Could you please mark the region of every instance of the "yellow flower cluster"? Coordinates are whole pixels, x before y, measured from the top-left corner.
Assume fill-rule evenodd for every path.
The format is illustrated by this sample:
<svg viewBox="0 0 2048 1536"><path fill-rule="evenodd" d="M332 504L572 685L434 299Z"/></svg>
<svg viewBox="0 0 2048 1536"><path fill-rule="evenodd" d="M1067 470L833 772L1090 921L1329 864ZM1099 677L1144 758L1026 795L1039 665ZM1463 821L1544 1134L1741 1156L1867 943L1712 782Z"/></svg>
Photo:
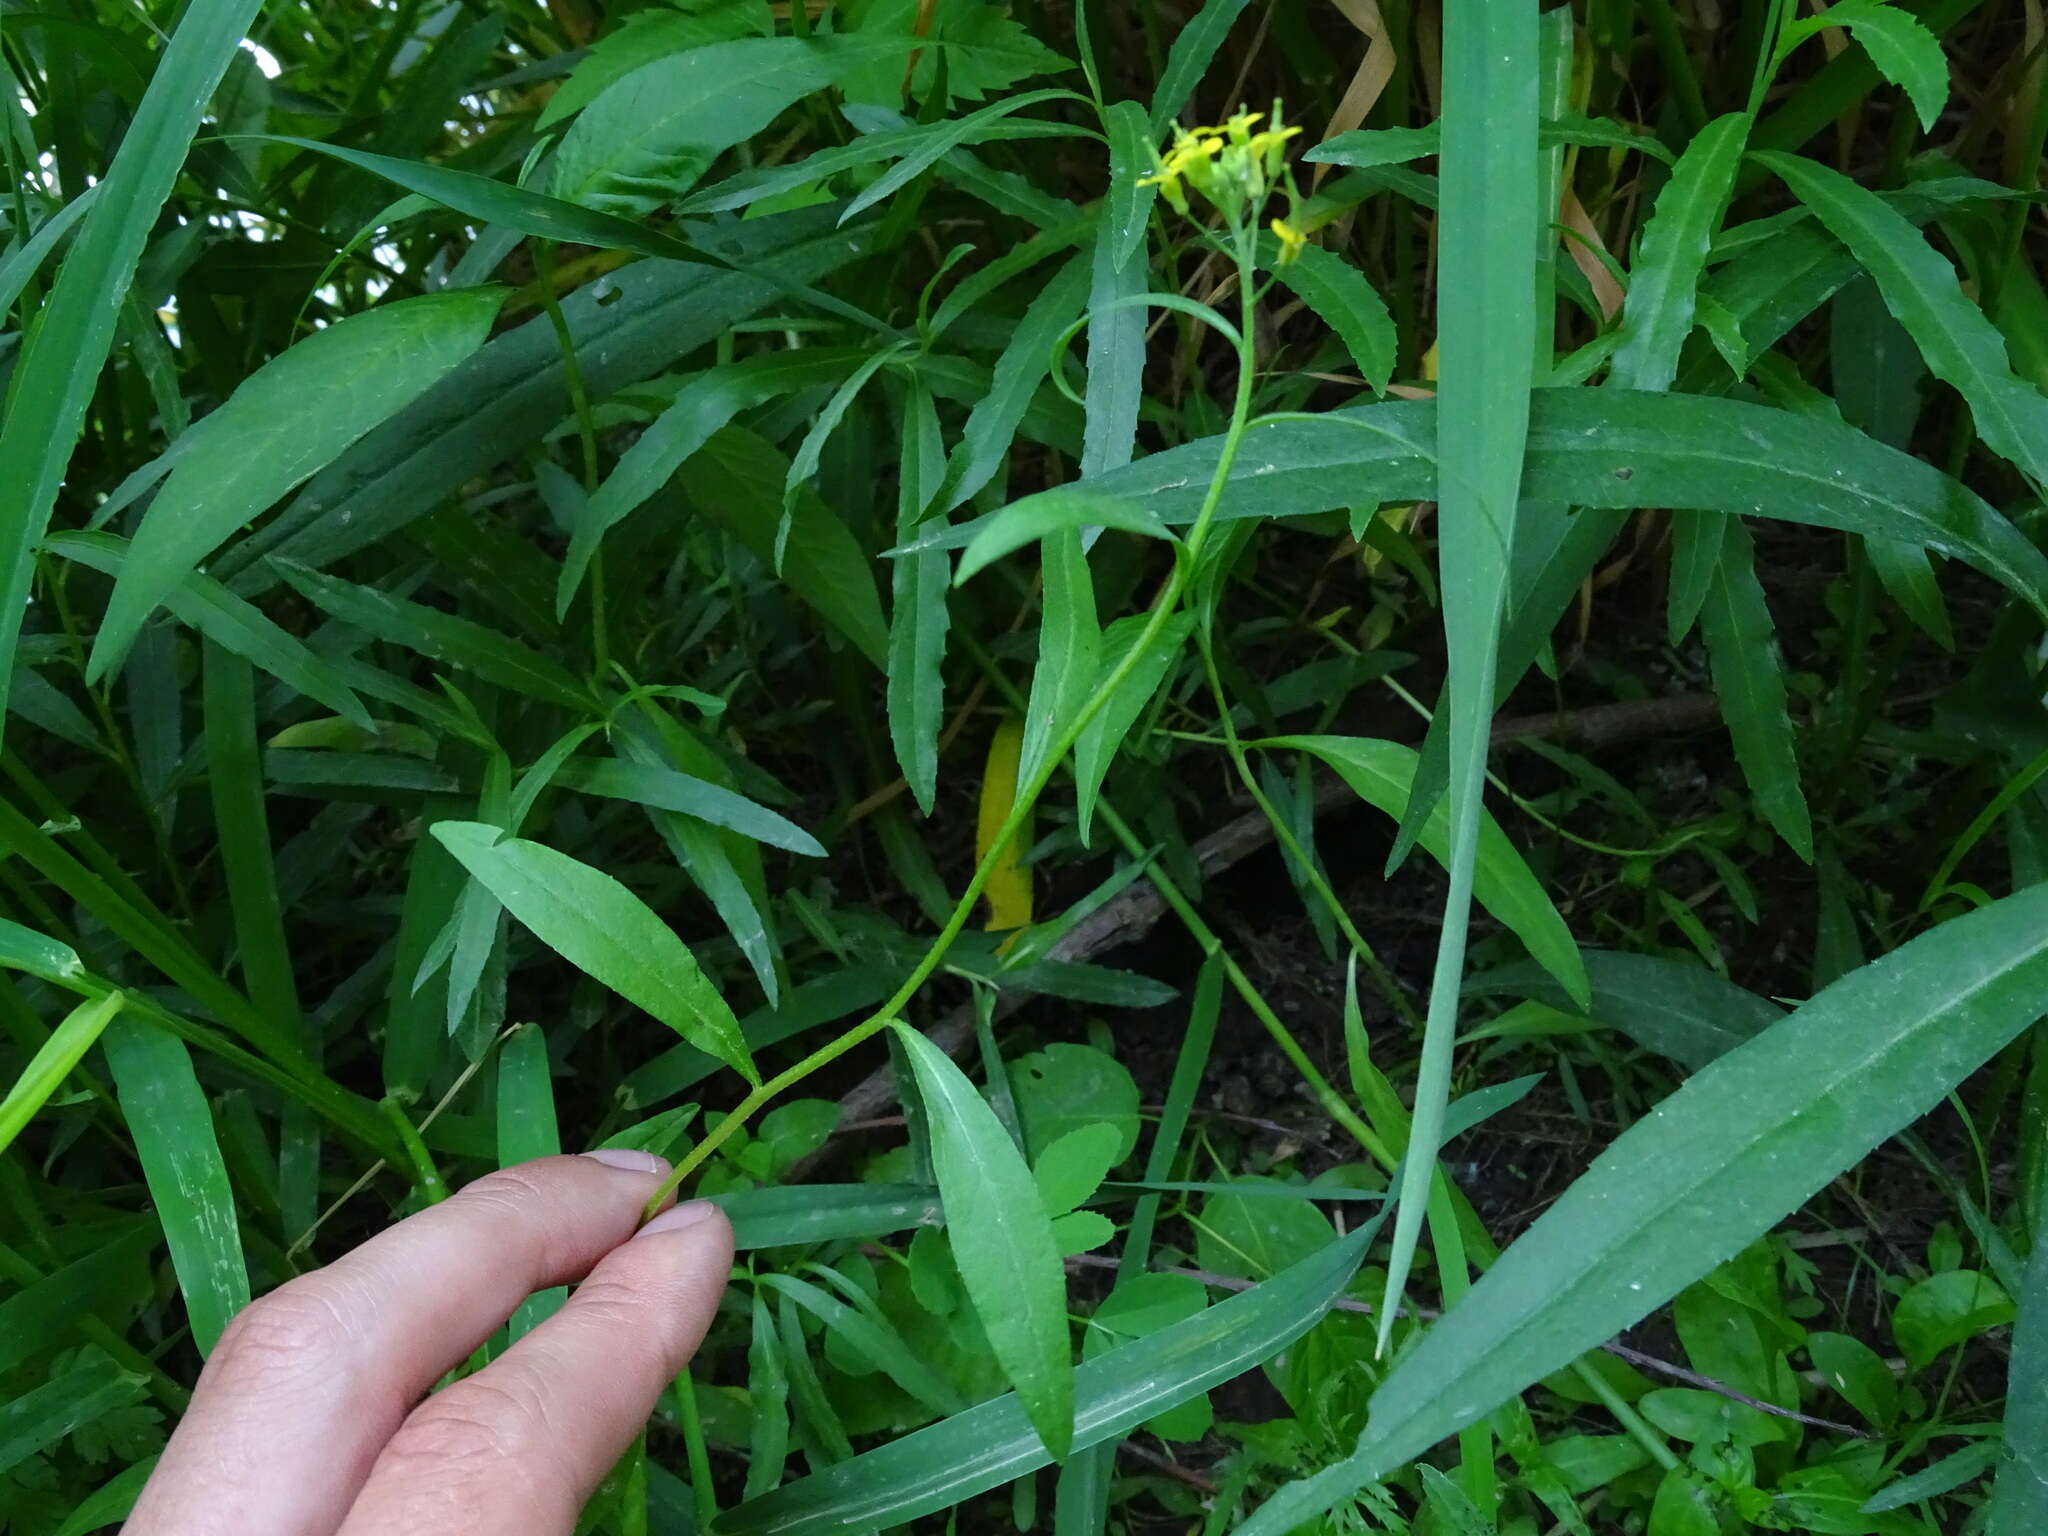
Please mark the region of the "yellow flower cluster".
<svg viewBox="0 0 2048 1536"><path fill-rule="evenodd" d="M1240 111L1219 127L1175 128L1173 143L1163 153L1155 150L1156 171L1137 184L1157 187L1168 203L1183 216L1189 213L1187 190L1192 188L1236 226L1259 209L1269 195L1284 182L1285 142L1301 132L1300 127L1284 125L1279 102L1275 101L1270 128L1257 128L1265 114ZM1292 260L1305 241L1284 219L1274 218L1270 226L1282 245L1281 260Z"/></svg>

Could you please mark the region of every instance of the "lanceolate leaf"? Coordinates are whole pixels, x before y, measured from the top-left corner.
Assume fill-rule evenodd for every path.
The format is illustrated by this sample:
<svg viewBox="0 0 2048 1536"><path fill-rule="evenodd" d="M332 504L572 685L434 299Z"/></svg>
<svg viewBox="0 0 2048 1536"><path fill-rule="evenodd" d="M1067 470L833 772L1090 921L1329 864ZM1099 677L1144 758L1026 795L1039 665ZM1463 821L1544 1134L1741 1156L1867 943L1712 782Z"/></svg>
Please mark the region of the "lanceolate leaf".
<svg viewBox="0 0 2048 1536"><path fill-rule="evenodd" d="M212 1112L183 1041L151 1025L123 1018L110 1024L101 1039L128 1131L164 1231L196 1345L208 1354L233 1316L250 1300L250 1290L233 1192L217 1139Z"/></svg>
<svg viewBox="0 0 2048 1536"><path fill-rule="evenodd" d="M35 1052L0 1102L0 1151L4 1151L62 1084L67 1075L98 1039L102 1031L119 1013L125 998L117 991L82 1003L70 1011Z"/></svg>
<svg viewBox="0 0 2048 1536"><path fill-rule="evenodd" d="M1919 1117L2036 1019L2048 977L2048 887L2035 886L1943 925L1828 987L1780 1022L1714 1061L1623 1135L1405 1356L1375 1394L1361 1445L1348 1461L1277 1496L1242 1532L1275 1536L1364 1483L1377 1479L1644 1316L1749 1244L1869 1150Z"/></svg>
<svg viewBox="0 0 2048 1536"><path fill-rule="evenodd" d="M2048 487L2048 397L2013 373L2003 338L1989 318L1963 294L1955 270L1897 210L1850 179L1811 160L1771 152L1756 157L1780 177L1874 278L1892 313L1912 335L1932 372L1964 396L1984 445L2011 461L2038 487Z"/></svg>
<svg viewBox="0 0 2048 1536"><path fill-rule="evenodd" d="M950 561L944 551L930 550L899 557L893 563L887 701L890 736L898 762L919 808L928 816L933 809L938 771L938 743L943 705L943 663L949 620ZM899 542L914 537L918 523L940 491L946 468L939 419L927 384L914 374L906 392L900 436L899 485L896 531Z"/></svg>
<svg viewBox="0 0 2048 1536"><path fill-rule="evenodd" d="M1081 529L1070 528L1048 534L1043 541L1043 575L1038 656L1028 703L1017 778L1020 795L1030 785L1054 744L1078 714L1095 686L1101 654L1101 632L1098 623L1093 579L1083 547Z"/></svg>
<svg viewBox="0 0 2048 1536"><path fill-rule="evenodd" d="M1052 1460L1063 1460L1074 1442L1074 1382L1064 1274L1050 1219L1024 1157L993 1111L957 1066L924 1036L899 1024L894 1027L911 1062L929 1119L933 1159L956 1264L997 1359L1014 1387L1025 1416Z"/></svg>
<svg viewBox="0 0 2048 1536"><path fill-rule="evenodd" d="M751 1082L759 1080L732 1011L671 929L623 885L605 873L544 845L503 835L499 829L480 823L442 820L431 827L435 838L525 926L565 959L675 1030L684 1039L733 1066Z"/></svg>
<svg viewBox="0 0 2048 1536"><path fill-rule="evenodd" d="M2048 1242L2042 1241L2037 1223L2037 1234L2018 1298L2019 1314L2013 1333L2004 1421L2004 1457L1995 1475L1986 1536L2024 1536L2048 1526Z"/></svg>
<svg viewBox="0 0 2048 1536"><path fill-rule="evenodd" d="M1160 139L1186 106L1230 32L1232 25L1247 6L1249 0L1206 0L1199 12L1179 29L1171 47L1151 103L1150 120L1153 138Z"/></svg>
<svg viewBox="0 0 2048 1536"><path fill-rule="evenodd" d="M571 758L559 766L557 781L587 793L625 800L686 815L720 826L757 841L816 858L826 851L811 835L776 813L723 786L669 768L615 758Z"/></svg>
<svg viewBox="0 0 2048 1536"><path fill-rule="evenodd" d="M1491 816L1484 815L1478 830L1474 885L1475 897L1496 919L1520 936L1537 962L1555 978L1573 1000L1582 1005L1591 997L1585 965L1566 925L1526 862ZM1255 744L1266 749L1307 751L1327 764L1364 800L1398 820L1406 807L1418 756L1414 749L1395 743L1358 737L1297 736L1266 739ZM1441 863L1449 863L1449 816L1440 804L1425 822L1418 841Z"/></svg>
<svg viewBox="0 0 2048 1536"><path fill-rule="evenodd" d="M1275 277L1313 310L1343 343L1368 385L1376 392L1384 392L1394 366L1397 343L1396 329L1383 301L1362 272L1338 256L1315 245L1304 246L1290 263L1280 264L1270 258L1276 243L1269 237L1262 242L1262 256Z"/></svg>
<svg viewBox="0 0 2048 1536"><path fill-rule="evenodd" d="M179 174L201 115L259 9L259 0L196 0L182 16L78 231L55 284L14 365L0 426L0 548L0 717L39 546L110 345L143 247Z"/></svg>
<svg viewBox="0 0 2048 1536"><path fill-rule="evenodd" d="M1795 743L1787 706L1783 671L1771 616L1755 572L1752 540L1739 518L1727 518L1724 543L1700 611L1701 628L1708 647L1715 687L1745 777L1763 815L1802 859L1811 861L1813 848L1810 818L1800 785Z"/></svg>
<svg viewBox="0 0 2048 1536"><path fill-rule="evenodd" d="M1847 427L1763 406L1698 396L1578 388L1534 391L1524 496L1588 507L1722 510L1895 538L1965 561L2048 612L2048 561L2008 522L1960 483ZM1284 518L1374 501L1427 500L1437 487L1430 442L1437 412L1430 402L1394 401L1261 428L1250 435L1230 477L1220 517ZM1171 526L1192 522L1216 459L1217 440L1202 439L1079 483L1073 490L1122 497ZM955 547L971 542L991 520L982 519L951 529L938 544Z"/></svg>
<svg viewBox="0 0 2048 1536"><path fill-rule="evenodd" d="M1747 115L1737 113L1714 120L1693 138L1672 172L1645 227L1639 256L1630 271L1630 284L1621 319L1622 340L1609 368L1610 387L1663 391L1676 379L1680 349L1693 326L1696 296L1711 241L1720 226L1731 194L1749 124Z"/></svg>
<svg viewBox="0 0 2048 1536"><path fill-rule="evenodd" d="M1814 16L1796 21L1786 28L1778 49L1781 58L1803 40L1829 28L1846 28L1881 73L1905 90L1924 129L1931 132L1948 98L1948 65L1939 41L1920 20L1903 8L1876 0L1842 0Z"/></svg>
<svg viewBox="0 0 2048 1536"><path fill-rule="evenodd" d="M155 498L133 539L93 648L88 677L97 678L119 662L149 613L216 547L382 421L404 407L483 343L505 295L504 289L478 288L400 300L316 331L252 374L219 409L190 429L190 445Z"/></svg>
<svg viewBox="0 0 2048 1536"><path fill-rule="evenodd" d="M1194 615L1184 610L1169 618L1151 647L1085 726L1074 747L1074 771L1079 830L1084 845L1090 843L1093 817L1101 784L1129 733L1178 661L1193 627ZM1133 647L1150 619L1146 614L1130 614L1104 629L1099 649L1100 665L1089 692L1106 680Z"/></svg>
<svg viewBox="0 0 2048 1536"><path fill-rule="evenodd" d="M1084 1362L1075 1370L1075 1446L1077 1450L1121 1436L1162 1411L1269 1360L1309 1329L1344 1289L1381 1226L1377 1215L1343 1240L1325 1246L1279 1274L1188 1319ZM1015 1393L998 1398L743 1505L720 1518L714 1530L738 1536L811 1536L903 1523L949 1507L1046 1465L1050 1459Z"/></svg>
<svg viewBox="0 0 2048 1536"><path fill-rule="evenodd" d="M1120 272L1143 242L1157 193L1156 185L1140 185L1153 169L1153 137L1146 111L1138 102L1127 100L1112 103L1105 111L1105 125L1109 142L1109 187L1106 195L1105 230L1110 244L1112 265Z"/></svg>

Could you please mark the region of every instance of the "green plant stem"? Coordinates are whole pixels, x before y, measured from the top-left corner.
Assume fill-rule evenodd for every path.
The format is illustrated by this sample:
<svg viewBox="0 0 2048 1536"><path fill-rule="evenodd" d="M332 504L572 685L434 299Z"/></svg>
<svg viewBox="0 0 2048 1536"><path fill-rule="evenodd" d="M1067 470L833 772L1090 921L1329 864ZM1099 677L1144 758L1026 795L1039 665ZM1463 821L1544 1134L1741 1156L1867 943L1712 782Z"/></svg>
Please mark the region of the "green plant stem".
<svg viewBox="0 0 2048 1536"><path fill-rule="evenodd" d="M1035 808L1038 799L1088 724L1150 652L1185 594L1220 505L1250 414L1255 367L1249 341L1253 328L1253 232L1234 231L1243 323L1231 419L1199 512L1137 640L1062 730L1019 794L936 939L894 994L867 1018L751 1092L681 1160L649 1200L647 1216L772 1098L866 1041L895 1020L940 965L967 922L989 878Z"/></svg>
<svg viewBox="0 0 2048 1536"><path fill-rule="evenodd" d="M1221 720L1224 747L1250 797L1271 826L1278 841L1307 879L1381 992L1410 1027L1419 1027L1422 1019L1382 961L1354 924L1320 866L1301 844L1258 783L1239 737L1215 659L1213 641L1209 626L1197 624L1196 640L1204 671Z"/></svg>

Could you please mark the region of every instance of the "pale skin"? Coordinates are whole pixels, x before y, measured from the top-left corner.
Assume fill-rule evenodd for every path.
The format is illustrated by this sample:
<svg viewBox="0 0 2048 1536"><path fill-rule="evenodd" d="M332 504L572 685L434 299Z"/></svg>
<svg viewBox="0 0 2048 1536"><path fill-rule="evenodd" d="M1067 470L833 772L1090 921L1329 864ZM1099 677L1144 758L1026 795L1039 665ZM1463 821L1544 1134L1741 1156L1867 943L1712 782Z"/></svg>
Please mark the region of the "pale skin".
<svg viewBox="0 0 2048 1536"><path fill-rule="evenodd" d="M608 1152L542 1159L491 1174L255 1302L228 1328L204 1369L192 1401L124 1529L125 1536L212 1536L246 1532L285 1536L570 1536L584 1503L645 1423L660 1394L687 1364L711 1322L732 1264L732 1230L721 1212L702 1201L669 1208L641 1226L642 1209L669 1168L649 1153ZM432 1385L471 1355L534 1290L576 1284L564 1307L480 1371L429 1395Z"/></svg>

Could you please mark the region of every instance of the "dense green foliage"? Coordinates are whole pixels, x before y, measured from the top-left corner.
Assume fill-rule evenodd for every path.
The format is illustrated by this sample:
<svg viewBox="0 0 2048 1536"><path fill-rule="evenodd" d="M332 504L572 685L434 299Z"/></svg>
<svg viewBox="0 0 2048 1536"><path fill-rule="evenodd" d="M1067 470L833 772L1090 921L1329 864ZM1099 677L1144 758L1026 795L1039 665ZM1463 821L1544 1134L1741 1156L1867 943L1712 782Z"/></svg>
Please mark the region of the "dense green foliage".
<svg viewBox="0 0 2048 1536"><path fill-rule="evenodd" d="M744 1254L716 1332L585 1518L593 1532L1113 1529L2029 1536L2048 1528L2048 683L2048 298L2039 279L2048 28L2039 0L1577 0L1145 0L1117 7L992 0L0 0L8 190L0 200L0 695L0 1532L76 1536L120 1520L221 1328L248 1299L499 1163L600 1144L653 1148L732 1214Z"/></svg>

